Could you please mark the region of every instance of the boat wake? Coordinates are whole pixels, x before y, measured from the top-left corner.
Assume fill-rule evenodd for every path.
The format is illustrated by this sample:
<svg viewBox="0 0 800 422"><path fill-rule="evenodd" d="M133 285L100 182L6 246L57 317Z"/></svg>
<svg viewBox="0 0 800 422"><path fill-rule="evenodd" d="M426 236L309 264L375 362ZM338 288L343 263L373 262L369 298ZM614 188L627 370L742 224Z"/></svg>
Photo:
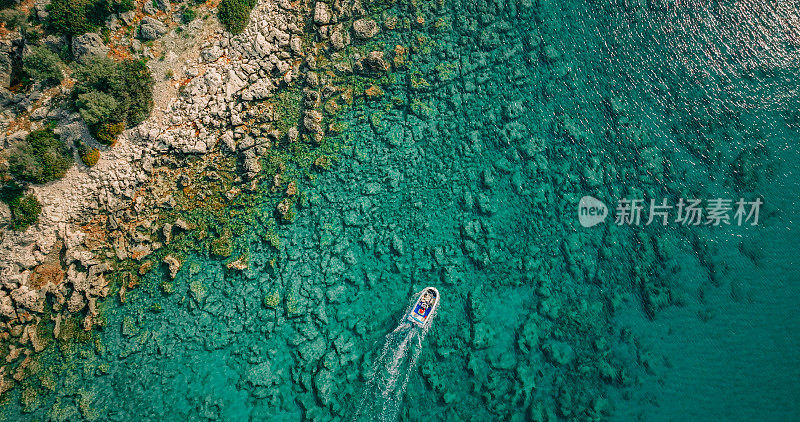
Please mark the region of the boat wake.
<svg viewBox="0 0 800 422"><path fill-rule="evenodd" d="M380 354L376 359L362 393L352 421L376 421L387 422L395 420L410 376L416 366L417 360L421 352L424 339L431 325L429 322L423 328L408 321L407 316L419 297L419 294L414 297L399 324L393 331L386 335L383 347ZM435 317L435 309L428 319L432 321Z"/></svg>

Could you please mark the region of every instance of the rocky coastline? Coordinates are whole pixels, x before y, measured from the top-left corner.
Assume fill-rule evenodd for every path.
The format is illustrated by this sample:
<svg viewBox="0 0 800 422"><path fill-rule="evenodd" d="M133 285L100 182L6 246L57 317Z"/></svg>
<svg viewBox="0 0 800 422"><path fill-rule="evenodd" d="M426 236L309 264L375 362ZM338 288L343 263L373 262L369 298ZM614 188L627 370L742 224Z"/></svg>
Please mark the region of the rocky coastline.
<svg viewBox="0 0 800 422"><path fill-rule="evenodd" d="M180 217L185 212L200 208L224 207L264 184L278 194L275 216L278 221L292 221L293 205L300 195L288 161L319 169L325 168L336 149L323 144L327 132L336 132L336 115L353 103L352 77L376 80L392 67L382 51L368 51L365 43L381 29L358 3L259 2L252 11L247 27L236 36L223 29L212 14L213 5L203 5L204 16L182 25L182 9L168 3L155 10L149 3L109 18L103 31L71 37L48 35L44 42L69 49L76 63L91 55L144 59L155 80L152 111L148 119L120 134L113 146L98 144L81 115L69 108L70 77L56 87L44 89L38 84L15 93L4 87L0 125L4 132L0 166L7 166L8 151L32 131L49 125L72 152L77 161L56 181L25 186L42 203L38 221L23 231L11 230L12 212L5 203L0 203L0 326L5 364L0 370L0 391L7 391L33 370L36 355L55 341L65 341L103 322L97 302L113 294L124 303L126 290L135 287L140 276L161 265L174 279L187 249L198 248L174 239L195 229L199 222ZM246 253L232 256L231 230L224 226L215 237L228 241L204 241L211 254L229 259L228 268L247 269ZM15 55L26 55L25 37L8 30L0 43L11 58L5 69L11 74ZM80 163L78 147L87 144L101 153L92 167ZM47 19L47 3L35 4L39 19ZM353 39L360 43L359 51L344 51ZM11 86L12 77L7 75L4 86Z"/></svg>

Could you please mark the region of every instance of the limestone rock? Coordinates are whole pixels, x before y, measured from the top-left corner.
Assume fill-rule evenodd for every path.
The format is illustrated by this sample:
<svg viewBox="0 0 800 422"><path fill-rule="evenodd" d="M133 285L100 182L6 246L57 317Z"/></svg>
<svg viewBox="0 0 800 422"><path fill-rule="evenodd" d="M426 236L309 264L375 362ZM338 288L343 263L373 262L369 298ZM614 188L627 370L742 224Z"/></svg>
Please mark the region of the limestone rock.
<svg viewBox="0 0 800 422"><path fill-rule="evenodd" d="M171 255L167 255L163 260L164 263L167 264L170 275L170 277L174 279L176 277L177 273L181 266L181 262L175 257Z"/></svg>
<svg viewBox="0 0 800 422"><path fill-rule="evenodd" d="M76 313L82 310L86 305L86 303L83 295L77 291L73 291L72 295L67 303L67 310L71 313Z"/></svg>
<svg viewBox="0 0 800 422"><path fill-rule="evenodd" d="M140 28L139 29L139 35L141 39L148 40L155 40L165 35L168 31L167 26L163 23L151 17L146 17L142 19Z"/></svg>
<svg viewBox="0 0 800 422"><path fill-rule="evenodd" d="M355 37L362 40L369 39L375 36L379 31L379 27L375 21L370 19L357 19L353 24L353 29Z"/></svg>
<svg viewBox="0 0 800 422"><path fill-rule="evenodd" d="M13 318L17 315L13 304L12 298L5 293L5 291L0 291L0 314L8 318Z"/></svg>
<svg viewBox="0 0 800 422"><path fill-rule="evenodd" d="M96 33L87 33L72 39L72 50L73 56L77 61L82 62L88 58L94 56L104 56L109 52L109 48L104 44L101 36Z"/></svg>
<svg viewBox="0 0 800 422"><path fill-rule="evenodd" d="M44 297L40 296L35 290L30 290L27 286L23 285L11 292L11 297L17 305L29 310L36 312L44 312Z"/></svg>
<svg viewBox="0 0 800 422"><path fill-rule="evenodd" d="M317 1L315 6L314 13L314 22L321 25L325 25L331 22L331 14L329 8L327 4L321 1Z"/></svg>

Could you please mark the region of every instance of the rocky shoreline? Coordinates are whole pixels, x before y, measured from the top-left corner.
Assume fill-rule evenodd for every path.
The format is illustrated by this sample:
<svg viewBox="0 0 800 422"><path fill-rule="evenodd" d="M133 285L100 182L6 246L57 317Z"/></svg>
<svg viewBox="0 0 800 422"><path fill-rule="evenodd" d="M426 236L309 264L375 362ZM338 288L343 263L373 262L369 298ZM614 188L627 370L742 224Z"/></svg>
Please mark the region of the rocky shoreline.
<svg viewBox="0 0 800 422"><path fill-rule="evenodd" d="M275 206L276 218L291 221L299 192L287 165L285 150L298 151L287 158L323 169L329 165L330 155L308 153L323 144L326 132L337 132L335 116L353 103L353 88L342 83L357 74L369 80L381 77L392 67L382 51L343 52L353 39L363 44L381 30L359 3L261 2L251 12L249 23L240 35L228 34L210 14L180 27L181 13L167 6L156 11L149 5L109 18L106 27L114 29L105 40L94 32L73 38L71 48L75 59L94 54L122 57L131 54L145 59L155 79L153 110L148 120L123 132L111 148L98 144L78 113L70 112L64 98L69 93L68 82L41 93L37 87L6 99L1 127L5 130L4 151L49 120L56 120L54 132L69 146L89 145L101 151L100 159L91 167L75 163L60 180L28 187L42 205L38 222L22 232L10 230L11 211L0 202L0 309L3 319L1 333L7 365L0 369L0 391L5 391L24 378L36 354L48 346L50 340L64 340L76 334L62 330L64 320L76 320L85 331L104 322L98 311L98 301L114 292L124 303L126 289L135 287L140 276L161 265L174 279L186 251L197 247L173 239L196 228L196 222L184 220L180 215L198 208L226 207L244 192L255 192L262 183L284 198ZM225 259L233 254L231 229L222 227L209 247L212 254ZM243 270L247 265L246 252L229 258L228 267ZM380 88L372 84L365 95L380 95ZM46 14L47 8L39 4L36 10Z"/></svg>

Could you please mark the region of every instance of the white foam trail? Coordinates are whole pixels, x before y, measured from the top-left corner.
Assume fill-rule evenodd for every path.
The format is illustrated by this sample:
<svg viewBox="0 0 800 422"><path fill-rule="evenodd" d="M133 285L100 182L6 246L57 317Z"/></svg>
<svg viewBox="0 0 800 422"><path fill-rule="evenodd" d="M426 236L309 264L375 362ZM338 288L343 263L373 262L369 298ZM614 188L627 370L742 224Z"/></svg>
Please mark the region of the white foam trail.
<svg viewBox="0 0 800 422"><path fill-rule="evenodd" d="M383 348L373 364L371 375L367 381L352 421L374 421L389 422L395 420L409 379L416 366L417 360L421 352L423 341L435 317L435 313L430 315L430 321L423 329L406 321L406 317L415 303L419 295L415 295L406 310L397 327L385 337Z"/></svg>

